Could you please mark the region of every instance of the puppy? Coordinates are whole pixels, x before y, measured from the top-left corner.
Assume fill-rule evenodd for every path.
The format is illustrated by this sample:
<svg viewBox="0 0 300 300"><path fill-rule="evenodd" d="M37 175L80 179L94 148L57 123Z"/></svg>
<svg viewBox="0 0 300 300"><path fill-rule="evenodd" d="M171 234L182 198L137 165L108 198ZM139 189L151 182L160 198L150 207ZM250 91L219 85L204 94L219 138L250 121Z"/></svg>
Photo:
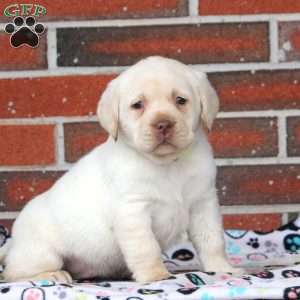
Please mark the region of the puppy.
<svg viewBox="0 0 300 300"><path fill-rule="evenodd" d="M211 149L202 126L210 129L219 107L217 95L204 73L198 72L177 61L161 57L150 57L137 63L109 83L100 100L97 112L101 124L111 136L107 141L82 158L75 166L54 184L52 188L35 198L25 206L13 226L12 237L5 259L4 278L9 281L35 279L47 279L68 282L74 279L98 276L112 278L120 278L130 275L139 282L147 282L164 279L170 276L161 259L161 252L187 234L197 250L205 271L235 272L225 258L222 222L215 187L216 168Z"/></svg>

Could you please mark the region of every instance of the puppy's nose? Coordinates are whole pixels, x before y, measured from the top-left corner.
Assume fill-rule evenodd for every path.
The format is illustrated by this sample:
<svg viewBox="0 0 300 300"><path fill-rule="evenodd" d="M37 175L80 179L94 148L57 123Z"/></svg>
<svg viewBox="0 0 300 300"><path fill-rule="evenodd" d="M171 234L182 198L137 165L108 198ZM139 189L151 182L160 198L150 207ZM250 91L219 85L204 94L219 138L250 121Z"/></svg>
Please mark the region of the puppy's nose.
<svg viewBox="0 0 300 300"><path fill-rule="evenodd" d="M153 125L153 126L158 133L166 135L174 126L175 122L174 122L167 120L162 120L164 121L160 121L154 124Z"/></svg>

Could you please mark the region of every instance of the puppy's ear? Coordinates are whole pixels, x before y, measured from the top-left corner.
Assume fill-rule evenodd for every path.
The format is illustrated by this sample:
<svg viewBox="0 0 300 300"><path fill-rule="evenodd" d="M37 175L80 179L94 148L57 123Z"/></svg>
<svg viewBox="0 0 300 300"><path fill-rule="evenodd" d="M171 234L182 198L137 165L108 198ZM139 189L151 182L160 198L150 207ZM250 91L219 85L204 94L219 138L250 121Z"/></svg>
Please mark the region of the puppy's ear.
<svg viewBox="0 0 300 300"><path fill-rule="evenodd" d="M209 81L206 74L202 72L196 71L193 70L195 76L197 81L196 85L197 87L197 91L200 99L201 113L201 117L200 115L201 120L208 129L209 130L211 130L213 123L214 120L219 110L219 99L217 94L215 90Z"/></svg>
<svg viewBox="0 0 300 300"><path fill-rule="evenodd" d="M119 118L119 104L120 100L119 91L119 85L117 79L113 79L108 85L102 94L99 101L97 109L97 114L101 125L116 141L118 136Z"/></svg>

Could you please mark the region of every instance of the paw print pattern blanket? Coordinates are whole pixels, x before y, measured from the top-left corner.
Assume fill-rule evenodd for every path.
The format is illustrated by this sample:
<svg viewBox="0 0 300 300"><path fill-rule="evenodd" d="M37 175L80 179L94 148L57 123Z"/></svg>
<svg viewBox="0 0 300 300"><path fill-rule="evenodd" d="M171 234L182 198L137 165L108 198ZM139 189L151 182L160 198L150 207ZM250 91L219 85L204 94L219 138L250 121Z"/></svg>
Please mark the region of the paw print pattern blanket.
<svg viewBox="0 0 300 300"><path fill-rule="evenodd" d="M253 231L229 230L225 231L226 249L231 264L244 267L247 271L247 275L235 276L226 273L200 272L201 268L191 244L182 244L174 247L163 254L163 260L173 274L168 280L146 284L140 284L130 281L106 281L94 279L74 282L70 284L62 284L49 281L21 282L12 283L0 282L0 300L141 300L173 300L190 299L197 300L240 299L293 299L300 299L300 218L271 232L265 233ZM2 247L9 236L4 227L0 227L0 244Z"/></svg>

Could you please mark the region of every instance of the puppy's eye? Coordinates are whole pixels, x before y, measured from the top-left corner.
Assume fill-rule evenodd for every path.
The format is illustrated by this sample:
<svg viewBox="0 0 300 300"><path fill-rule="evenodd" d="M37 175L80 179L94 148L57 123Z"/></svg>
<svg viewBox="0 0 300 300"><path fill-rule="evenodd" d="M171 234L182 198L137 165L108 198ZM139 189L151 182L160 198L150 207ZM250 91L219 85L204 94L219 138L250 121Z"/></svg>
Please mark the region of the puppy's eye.
<svg viewBox="0 0 300 300"><path fill-rule="evenodd" d="M176 104L181 105L187 104L186 103L187 101L188 100L182 97L178 96L176 98Z"/></svg>
<svg viewBox="0 0 300 300"><path fill-rule="evenodd" d="M143 101L140 100L136 102L131 105L132 108L138 110L143 108L144 106L144 105Z"/></svg>

